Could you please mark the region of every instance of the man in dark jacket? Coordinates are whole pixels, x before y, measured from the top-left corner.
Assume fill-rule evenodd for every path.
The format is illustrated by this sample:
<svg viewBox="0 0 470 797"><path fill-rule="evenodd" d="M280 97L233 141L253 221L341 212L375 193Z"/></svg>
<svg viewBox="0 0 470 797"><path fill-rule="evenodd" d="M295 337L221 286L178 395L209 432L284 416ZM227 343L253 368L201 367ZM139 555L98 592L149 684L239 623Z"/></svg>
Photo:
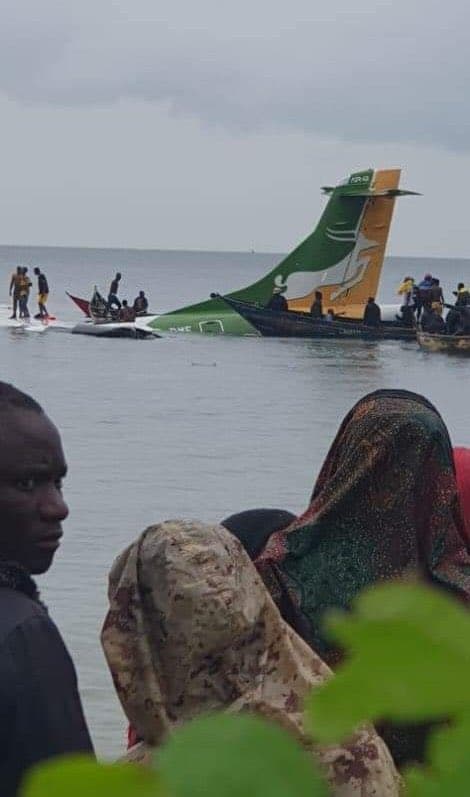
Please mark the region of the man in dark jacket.
<svg viewBox="0 0 470 797"><path fill-rule="evenodd" d="M117 295L121 278L121 273L117 272L115 276L111 283L109 291L107 300L108 310L113 311L111 310L115 309L119 311L121 307L121 303Z"/></svg>
<svg viewBox="0 0 470 797"><path fill-rule="evenodd" d="M288 303L286 299L282 294L284 288L275 285L271 298L265 307L268 309L284 312L288 312Z"/></svg>
<svg viewBox="0 0 470 797"><path fill-rule="evenodd" d="M47 303L49 291L48 282L45 274L37 267L34 268L34 273L38 281L38 305L39 313L34 317L39 318L48 318Z"/></svg>
<svg viewBox="0 0 470 797"><path fill-rule="evenodd" d="M32 576L44 573L49 569L62 536L61 524L69 512L62 496L62 480L66 472L66 465L58 431L37 403L31 398L10 385L0 382L0 719L0 792L3 797L14 797L24 773L37 762L67 753L92 753L92 747L80 700L74 667L58 630L41 602Z"/></svg>
<svg viewBox="0 0 470 797"><path fill-rule="evenodd" d="M315 297L313 302L310 308L310 313L312 318L318 320L323 319L323 307L322 303L323 299L323 295L321 291L317 290L315 292Z"/></svg>
<svg viewBox="0 0 470 797"><path fill-rule="evenodd" d="M379 327L381 322L381 312L380 308L376 303L374 297L369 297L367 304L365 308L363 319L363 324L370 327Z"/></svg>

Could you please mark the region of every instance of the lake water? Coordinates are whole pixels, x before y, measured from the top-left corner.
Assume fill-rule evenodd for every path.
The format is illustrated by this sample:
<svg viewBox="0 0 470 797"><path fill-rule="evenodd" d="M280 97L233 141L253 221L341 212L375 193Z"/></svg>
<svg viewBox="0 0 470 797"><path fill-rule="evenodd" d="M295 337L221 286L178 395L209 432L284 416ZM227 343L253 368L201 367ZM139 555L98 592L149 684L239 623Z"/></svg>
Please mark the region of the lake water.
<svg viewBox="0 0 470 797"><path fill-rule="evenodd" d="M469 360L421 352L414 343L374 343L190 336L140 341L98 339L49 331L41 335L0 328L0 379L11 381L37 398L60 428L70 469L64 490L70 509L64 541L51 572L39 580L42 591L76 661L86 713L99 755L116 757L124 747L125 721L116 700L99 643L99 631L106 609L107 573L115 555L151 523L176 516L215 521L235 511L256 506L276 506L298 512L304 509L317 473L344 413L366 392L383 387L404 387L426 394L442 412L455 443L470 445L468 401ZM116 269L123 272L121 295L133 300L139 289L146 289L152 310L166 310L247 284L279 261L279 254L176 252L0 247L0 279L6 287L0 301L6 301L9 277L16 264L41 265L51 285L50 311L63 318L79 318L64 290L88 297L95 282L105 290ZM398 282L408 272L420 279L427 270L440 277L447 297L460 279L470 284L470 261L391 258L385 265L380 299L393 303Z"/></svg>

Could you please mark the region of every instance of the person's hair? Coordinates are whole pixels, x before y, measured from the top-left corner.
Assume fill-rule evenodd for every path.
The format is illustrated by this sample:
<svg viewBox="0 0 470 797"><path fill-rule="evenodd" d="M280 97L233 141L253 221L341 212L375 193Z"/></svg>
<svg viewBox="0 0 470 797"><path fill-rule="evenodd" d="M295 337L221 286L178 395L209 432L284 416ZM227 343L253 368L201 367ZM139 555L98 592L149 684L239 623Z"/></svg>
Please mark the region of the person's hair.
<svg viewBox="0 0 470 797"><path fill-rule="evenodd" d="M431 282L432 282L433 285L438 286L440 285L440 280L437 278L432 278Z"/></svg>
<svg viewBox="0 0 470 797"><path fill-rule="evenodd" d="M464 283L460 282L459 282L457 286L458 289L460 289L464 288Z"/></svg>
<svg viewBox="0 0 470 797"><path fill-rule="evenodd" d="M432 280L432 275L430 273L426 273L424 276L424 279L427 280Z"/></svg>
<svg viewBox="0 0 470 797"><path fill-rule="evenodd" d="M375 301L375 297L369 297L368 299L368 303L374 302Z"/></svg>
<svg viewBox="0 0 470 797"><path fill-rule="evenodd" d="M127 306L128 305L128 301L125 299L123 299L122 304L123 306Z"/></svg>
<svg viewBox="0 0 470 797"><path fill-rule="evenodd" d="M22 273L22 268L21 266L17 266L17 272L18 274Z"/></svg>
<svg viewBox="0 0 470 797"><path fill-rule="evenodd" d="M12 385L12 384L0 381L0 415L8 409L14 408L31 410L40 413L44 411L38 402L30 396Z"/></svg>
<svg viewBox="0 0 470 797"><path fill-rule="evenodd" d="M317 299L321 299L323 298L322 293L321 291L317 290L315 292L315 296Z"/></svg>
<svg viewBox="0 0 470 797"><path fill-rule="evenodd" d="M35 267L34 269L34 273L35 275L39 275L40 274L40 270L39 267Z"/></svg>
<svg viewBox="0 0 470 797"><path fill-rule="evenodd" d="M144 297L144 295L145 295L143 290L140 290L139 292L139 296Z"/></svg>
<svg viewBox="0 0 470 797"><path fill-rule="evenodd" d="M115 279L120 280L122 275L120 274L122 273L117 272L115 278Z"/></svg>
<svg viewBox="0 0 470 797"><path fill-rule="evenodd" d="M333 314L334 316L334 310L331 308L330 307L327 311L328 314Z"/></svg>
<svg viewBox="0 0 470 797"><path fill-rule="evenodd" d="M27 267L23 267L22 269L22 273L25 275L27 273L28 269Z"/></svg>

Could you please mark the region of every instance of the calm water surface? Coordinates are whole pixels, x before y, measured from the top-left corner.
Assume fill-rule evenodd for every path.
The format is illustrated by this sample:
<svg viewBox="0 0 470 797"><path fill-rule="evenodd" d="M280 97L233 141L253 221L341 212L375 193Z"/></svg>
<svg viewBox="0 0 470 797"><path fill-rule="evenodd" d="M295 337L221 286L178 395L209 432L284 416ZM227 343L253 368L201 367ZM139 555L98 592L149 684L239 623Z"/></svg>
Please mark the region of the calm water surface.
<svg viewBox="0 0 470 797"><path fill-rule="evenodd" d="M406 387L426 394L442 411L454 442L470 445L468 404L470 360L420 352L415 344L190 337L143 341L97 339L49 331L40 336L0 328L0 377L34 394L61 429L70 469L64 491L70 507L64 542L51 572L41 579L41 589L76 661L87 716L98 752L111 758L123 750L125 722L113 691L99 643L99 632L106 609L107 573L115 555L151 523L179 516L215 521L235 511L254 506L278 506L297 512L304 509L317 473L344 413L366 392L383 387ZM0 276L6 288L0 302L5 300L10 272L19 263L42 266L52 286L51 309L62 318L78 318L63 290L89 295L95 281L105 288L116 269L123 271L122 296L132 300L141 287L147 290L152 309L168 310L216 291L235 289L259 276L280 259L277 255L26 248L0 247ZM470 282L470 261L389 259L383 276L382 301L393 301L398 280L408 272L420 278L426 269L440 277L447 294L459 279Z"/></svg>

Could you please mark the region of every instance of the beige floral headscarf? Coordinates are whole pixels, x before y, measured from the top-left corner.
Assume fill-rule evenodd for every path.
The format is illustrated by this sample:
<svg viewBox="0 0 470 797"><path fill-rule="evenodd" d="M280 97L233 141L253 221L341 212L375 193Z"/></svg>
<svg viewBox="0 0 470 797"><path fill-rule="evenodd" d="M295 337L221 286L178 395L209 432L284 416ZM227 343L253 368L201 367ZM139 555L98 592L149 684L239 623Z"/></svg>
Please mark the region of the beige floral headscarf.
<svg viewBox="0 0 470 797"><path fill-rule="evenodd" d="M222 527L182 521L169 521L149 528L118 557L111 570L109 592L110 607L102 632L102 643L121 703L130 722L146 746L157 747L173 729L202 713L224 710L233 712L251 710L283 726L308 748L313 749L303 726L303 703L308 692L331 676L331 671L284 621L239 541ZM370 728L358 731L348 745L311 750L324 769L337 797L386 797L399 794L399 779L387 748L375 731Z"/></svg>

